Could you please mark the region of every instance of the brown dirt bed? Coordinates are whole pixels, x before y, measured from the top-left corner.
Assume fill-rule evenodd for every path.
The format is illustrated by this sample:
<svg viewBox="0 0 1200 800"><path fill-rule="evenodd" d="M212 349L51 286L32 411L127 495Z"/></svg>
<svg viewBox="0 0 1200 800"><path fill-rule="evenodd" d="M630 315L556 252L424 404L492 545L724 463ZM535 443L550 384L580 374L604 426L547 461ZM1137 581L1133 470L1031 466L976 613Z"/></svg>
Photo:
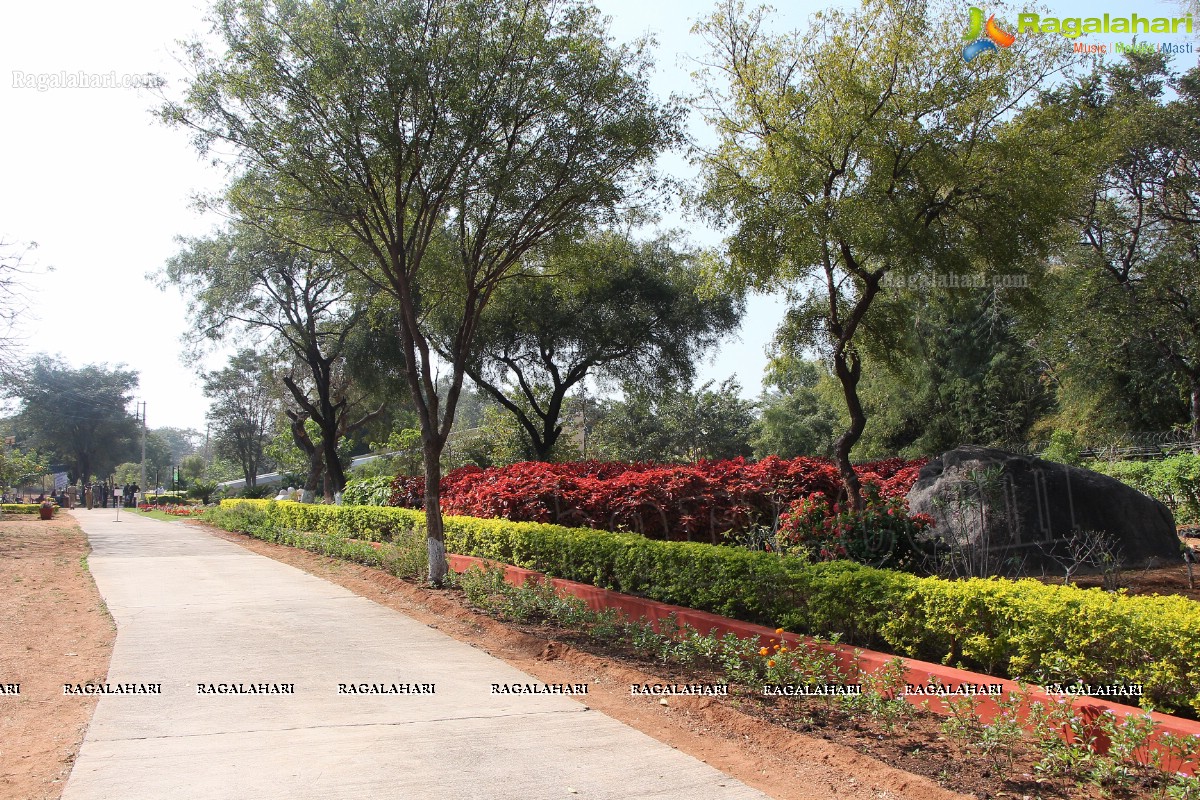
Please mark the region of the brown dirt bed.
<svg viewBox="0 0 1200 800"><path fill-rule="evenodd" d="M102 681L106 676L116 630L92 579L82 562L89 550L86 537L69 514L63 512L44 522L35 515L0 515L0 595L4 608L0 630L0 684L20 684L20 695L0 694L0 797L28 800L55 800L60 797L98 698L63 696L63 682Z"/></svg>

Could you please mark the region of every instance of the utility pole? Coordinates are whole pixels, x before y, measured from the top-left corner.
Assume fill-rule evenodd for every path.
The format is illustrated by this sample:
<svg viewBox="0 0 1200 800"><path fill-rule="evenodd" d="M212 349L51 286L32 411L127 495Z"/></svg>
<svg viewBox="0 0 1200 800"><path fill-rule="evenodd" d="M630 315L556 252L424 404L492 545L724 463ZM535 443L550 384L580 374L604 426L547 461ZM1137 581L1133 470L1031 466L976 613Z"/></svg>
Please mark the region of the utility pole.
<svg viewBox="0 0 1200 800"><path fill-rule="evenodd" d="M138 501L142 501L145 497L146 477L146 404L144 400L140 404L140 416L142 424L141 451L141 464Z"/></svg>

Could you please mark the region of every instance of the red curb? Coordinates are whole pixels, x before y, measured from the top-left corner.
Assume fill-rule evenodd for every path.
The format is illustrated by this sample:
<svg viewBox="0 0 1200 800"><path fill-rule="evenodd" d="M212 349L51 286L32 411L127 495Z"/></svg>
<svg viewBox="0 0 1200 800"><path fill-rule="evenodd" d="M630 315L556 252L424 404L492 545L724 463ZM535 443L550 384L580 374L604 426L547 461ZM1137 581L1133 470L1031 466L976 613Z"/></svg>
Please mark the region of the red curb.
<svg viewBox="0 0 1200 800"><path fill-rule="evenodd" d="M672 618L703 633L733 634L741 638L757 638L762 646L781 639L794 645L803 643L837 653L839 668L869 674L898 658L903 660L909 684L914 686L983 687L983 693L971 694L979 702L974 712L984 724L992 722L1001 710L994 695L985 692L995 686L1000 697L1019 692L1022 688L1014 681L947 666L839 644L815 642L809 637L788 633L779 636L774 629L680 606L676 606L572 581L554 578L552 582L557 590L583 600L593 611L616 609L631 619L645 619L657 628L658 624ZM1133 715L1150 715L1155 724L1155 732L1150 743L1138 757L1140 763L1151 765L1156 757L1164 771L1196 775L1196 765L1180 760L1161 745L1163 735L1200 737L1200 722L1111 702L1097 697L1077 696L1073 707L1090 726L1106 711L1121 719ZM546 577L539 572L470 556L447 554L452 569L459 573L472 566L504 567L506 582L519 586L530 580L541 581ZM905 694L904 699L911 704L944 715L950 712L945 700L936 695ZM1039 687L1028 687L1027 700L1034 703L1041 702L1050 707L1060 703L1062 696L1049 694ZM1097 736L1093 749L1101 754L1107 751L1109 743L1103 736ZM1069 731L1062 731L1063 738L1069 742L1074 738Z"/></svg>

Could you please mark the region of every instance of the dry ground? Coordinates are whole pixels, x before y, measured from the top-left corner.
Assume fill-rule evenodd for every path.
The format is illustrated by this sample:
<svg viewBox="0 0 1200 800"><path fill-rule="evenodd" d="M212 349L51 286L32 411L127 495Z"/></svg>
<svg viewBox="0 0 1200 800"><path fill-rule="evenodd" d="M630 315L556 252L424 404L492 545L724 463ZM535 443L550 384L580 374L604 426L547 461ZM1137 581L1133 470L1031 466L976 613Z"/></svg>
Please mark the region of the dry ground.
<svg viewBox="0 0 1200 800"><path fill-rule="evenodd" d="M0 797L27 800L56 800L61 794L96 703L96 697L63 696L63 684L105 679L116 630L84 562L89 549L86 538L70 515L62 512L49 522L27 515L1 515L0 522L0 602L4 607L0 627L0 684L20 684L20 695L0 694Z"/></svg>

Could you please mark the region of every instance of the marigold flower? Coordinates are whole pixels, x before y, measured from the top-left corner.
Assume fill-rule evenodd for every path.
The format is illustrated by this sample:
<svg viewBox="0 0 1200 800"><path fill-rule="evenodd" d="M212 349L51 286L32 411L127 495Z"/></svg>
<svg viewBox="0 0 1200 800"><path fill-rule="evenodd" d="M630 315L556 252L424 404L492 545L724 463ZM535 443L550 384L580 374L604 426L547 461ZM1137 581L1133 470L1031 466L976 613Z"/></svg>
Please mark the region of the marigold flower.
<svg viewBox="0 0 1200 800"><path fill-rule="evenodd" d="M775 632L780 635L784 633L784 629L782 628L777 628Z"/></svg>
<svg viewBox="0 0 1200 800"><path fill-rule="evenodd" d="M764 647L760 648L759 653L762 657L768 655L769 651L767 647Z"/></svg>
<svg viewBox="0 0 1200 800"><path fill-rule="evenodd" d="M767 666L770 667L774 667L776 663L774 660L768 660L767 662Z"/></svg>

